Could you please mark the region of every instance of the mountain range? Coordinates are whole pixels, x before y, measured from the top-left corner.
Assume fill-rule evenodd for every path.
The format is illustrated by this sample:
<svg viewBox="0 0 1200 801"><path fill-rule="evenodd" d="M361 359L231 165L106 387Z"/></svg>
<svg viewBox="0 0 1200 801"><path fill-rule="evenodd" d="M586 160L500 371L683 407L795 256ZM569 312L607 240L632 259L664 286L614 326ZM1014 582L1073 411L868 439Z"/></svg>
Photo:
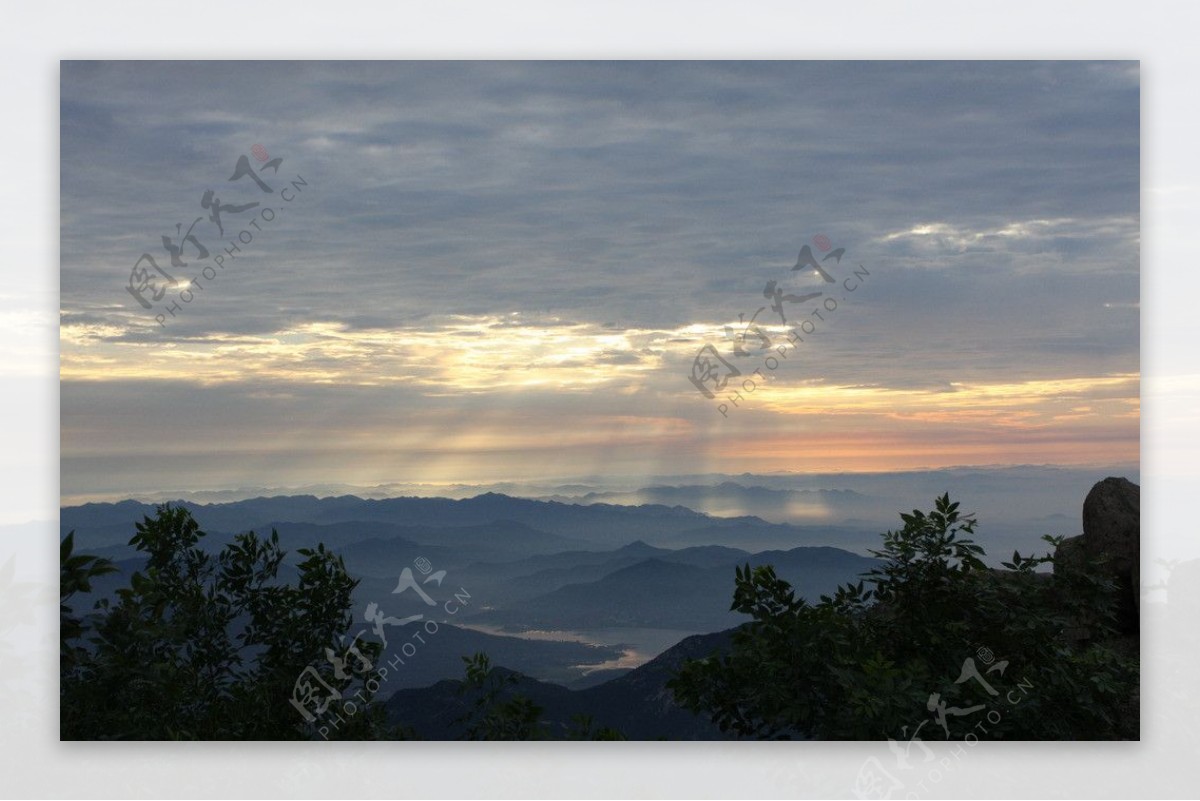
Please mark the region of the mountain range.
<svg viewBox="0 0 1200 801"><path fill-rule="evenodd" d="M372 531L371 524L384 523L408 530L378 529L389 537L407 537L421 544L444 544L443 536L431 536L430 529L444 530L517 523L541 533L564 538L583 548L613 548L638 540L669 547L706 544L732 545L759 548L836 544L852 533L864 542L873 541L878 532L841 526L773 524L754 516L714 517L681 506L596 504L589 505L517 498L488 493L467 499L423 498L364 499L353 496L330 498L295 496L253 499L206 505L181 500L172 503L188 509L204 530L214 532L268 531L284 524L354 524L356 531ZM93 503L60 509L60 528L63 534L75 529L78 539L94 547L119 545L127 542L133 523L154 514L156 505L132 501ZM547 537L542 552L551 546Z"/></svg>
<svg viewBox="0 0 1200 801"><path fill-rule="evenodd" d="M880 499L852 490L798 490L780 486L748 487L729 481L714 485L655 486L635 491L580 491L580 497L520 498L490 492L467 498L275 496L206 504L180 500L207 534L200 545L217 552L242 531L277 532L288 555L280 579L294 580L298 549L323 544L338 554L359 583L353 595L356 625L370 628L363 610L372 603L393 619L420 613L439 624L438 633L379 690L391 717L430 739L461 736L452 722L463 714L463 657L486 652L500 674L514 677L513 688L543 706L546 724L563 732L575 715L590 715L597 725L612 726L634 739L718 739L722 733L674 705L664 683L683 659L717 650L744 618L730 611L736 566L769 564L803 596L812 600L858 578L876 563L864 553L878 545L881 526L845 514L874 515ZM96 580L93 597L111 597L144 562L129 543L136 522L156 514L156 505L128 500L61 508L60 533L76 532L76 550L114 559L121 572ZM712 513L752 507L770 511L775 520L798 504L837 510L827 524L773 522L754 515L716 516ZM430 607L415 593L398 591L398 577L413 566L438 579L425 588L438 605ZM1070 519L1050 513L1039 518L1037 536L1069 530ZM990 527L1017 538L1031 534L1020 521ZM384 631L394 652L408 632L395 627ZM440 604L454 595L465 598L451 618Z"/></svg>
<svg viewBox="0 0 1200 801"><path fill-rule="evenodd" d="M206 533L200 545L211 552L221 549L243 530L276 531L288 557L281 569L281 580L294 580L298 549L322 543L342 557L349 573L360 581L354 593L356 619L366 626L365 609L371 602L393 619L421 613L440 622L444 633L388 690L410 688L461 675L463 656L485 651L499 664L537 679L580 688L619 676L687 636L726 629L740 621L729 609L736 566L770 564L802 594L811 598L855 579L873 564L870 558L828 545L796 545L797 541L836 542L845 532L768 523L757 518L719 519L681 507L570 504L487 495L469 499L275 497L206 505L183 502ZM75 531L77 550L114 559L120 572L96 580L93 597L111 597L143 563L142 556L128 544L136 521L155 514L155 505L127 501L62 508L61 532ZM419 562L446 573L427 592L439 602L458 593L470 598L451 619L414 593L396 592L399 575ZM790 548L767 550L741 547L747 531Z"/></svg>

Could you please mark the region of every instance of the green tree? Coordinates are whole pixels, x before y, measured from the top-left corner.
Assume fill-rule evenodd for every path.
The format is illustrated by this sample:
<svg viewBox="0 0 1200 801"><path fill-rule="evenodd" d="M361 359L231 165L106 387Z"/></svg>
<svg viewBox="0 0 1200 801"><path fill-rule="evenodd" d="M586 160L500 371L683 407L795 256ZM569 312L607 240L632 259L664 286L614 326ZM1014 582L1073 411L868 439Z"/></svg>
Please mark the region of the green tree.
<svg viewBox="0 0 1200 801"><path fill-rule="evenodd" d="M65 677L72 675L88 657L88 650L78 643L86 629L85 622L74 614L74 609L66 603L77 593L90 593L92 589L92 580L104 575L117 572L117 568L109 560L94 556L74 554L74 530L64 538L60 546L60 673Z"/></svg>
<svg viewBox="0 0 1200 801"><path fill-rule="evenodd" d="M614 728L597 725L592 716L584 714L573 715L569 726L557 738L549 723L543 719L544 709L527 696L511 691L520 679L520 674L494 669L487 654L478 653L464 658L466 676L458 691L470 704L466 713L455 721L465 727L464 740L537 740L556 739L579 740L626 740L624 734Z"/></svg>
<svg viewBox="0 0 1200 801"><path fill-rule="evenodd" d="M541 740L549 738L549 728L542 718L543 709L526 696L508 692L509 688L520 680L516 674L494 670L486 653L477 653L470 657L462 657L465 664L465 680L459 689L460 695L466 696L470 703L467 713L455 721L465 727L464 740Z"/></svg>
<svg viewBox="0 0 1200 801"><path fill-rule="evenodd" d="M276 531L267 539L245 533L214 555L198 547L204 534L186 509L164 504L153 519L146 517L129 543L145 556L145 566L131 575L128 586L118 589L114 600L100 599L88 617L77 617L68 602L77 593L91 590L91 579L115 569L109 561L75 554L73 532L61 543L61 639L60 726L62 739L307 739L316 733L290 702L299 675L311 665L326 684L346 694L359 683L352 674L339 679L325 657L327 647L340 654L349 647L343 638L352 621L352 592L358 581L349 578L341 559L324 548L302 549L295 585L279 579L285 556ZM360 705L360 712L329 735L350 738L386 737L381 710ZM379 654L379 645L355 640L353 644L372 662Z"/></svg>
<svg viewBox="0 0 1200 801"><path fill-rule="evenodd" d="M1107 644L1112 640L1115 603L1113 585L1095 568L1039 574L1035 568L1054 561L1054 556L1022 557L1016 552L1001 572L983 564L984 549L971 539L977 522L943 494L932 511L902 514L903 528L883 534L883 549L871 553L882 561L859 581L809 604L768 566L737 568L732 609L752 618L735 632L730 652L687 662L669 684L681 705L710 716L723 730L758 738L907 739L922 720L932 720L940 702L949 710L982 708L1000 721L985 724L989 739L1115 739L1137 737L1136 711L1129 715L1129 699L1137 690L1137 659ZM961 737L983 717L947 714L945 731L939 723L923 728L922 738ZM999 696L992 696L969 674L968 661ZM1004 691L1020 685L1012 703ZM1081 623L1090 636L1080 639ZM993 673L984 673L992 656ZM1045 537L1055 547L1061 538Z"/></svg>

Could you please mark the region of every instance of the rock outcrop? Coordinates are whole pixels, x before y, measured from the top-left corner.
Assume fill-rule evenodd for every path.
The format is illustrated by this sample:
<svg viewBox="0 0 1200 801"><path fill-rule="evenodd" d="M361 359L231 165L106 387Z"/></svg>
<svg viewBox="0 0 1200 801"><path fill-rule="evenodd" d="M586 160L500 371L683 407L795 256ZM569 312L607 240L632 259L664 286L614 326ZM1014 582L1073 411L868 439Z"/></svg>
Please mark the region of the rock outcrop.
<svg viewBox="0 0 1200 801"><path fill-rule="evenodd" d="M1083 534L1063 540L1056 553L1055 571L1070 570L1089 561L1100 561L1103 569L1115 582L1119 592L1117 627L1122 634L1136 634L1139 629L1140 522L1140 487L1124 478L1109 477L1095 484L1084 500L1082 518Z"/></svg>

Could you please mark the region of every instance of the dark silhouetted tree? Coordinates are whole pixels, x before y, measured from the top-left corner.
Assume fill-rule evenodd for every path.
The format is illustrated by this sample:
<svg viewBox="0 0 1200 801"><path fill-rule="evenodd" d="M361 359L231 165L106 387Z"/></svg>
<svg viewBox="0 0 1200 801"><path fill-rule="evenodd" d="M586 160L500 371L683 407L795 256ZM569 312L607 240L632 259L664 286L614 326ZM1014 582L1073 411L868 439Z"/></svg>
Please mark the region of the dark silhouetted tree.
<svg viewBox="0 0 1200 801"><path fill-rule="evenodd" d="M688 662L669 684L680 704L712 718L723 730L758 738L907 739L926 721L920 739L962 738L968 730L980 737L1011 739L1116 739L1137 737L1136 708L1130 715L1129 698L1137 692L1137 660L1130 651L1113 647L1114 587L1096 568L1045 574L1034 570L1055 557L1013 557L1001 571L985 567L983 548L971 539L977 523L945 495L937 499L934 511L902 514L903 528L883 535L883 548L872 553L882 561L858 582L810 604L768 566L737 568L732 608L752 619L735 632L730 652ZM974 729L982 713L989 714L985 735ZM1087 638L1079 636L1081 622L1087 626ZM1061 538L1045 537L1055 547Z"/></svg>
<svg viewBox="0 0 1200 801"><path fill-rule="evenodd" d="M323 547L299 551L298 578L293 585L279 578L285 554L274 531L268 539L245 533L214 555L198 547L204 534L186 509L166 505L137 525L131 542L146 560L112 599L100 599L91 614L78 616L68 602L78 593L91 591L91 579L115 570L109 561L74 553L74 532L63 539L61 555L61 735L63 739L308 739L316 733L290 702L298 676L311 666L329 686L345 692L357 685L355 675L338 676L326 657L326 648L345 652L344 634L352 623L351 594L357 582L349 577L341 560ZM359 704L360 712L330 735L347 738L389 737L379 709ZM354 645L368 658L378 657L379 644L355 641Z"/></svg>

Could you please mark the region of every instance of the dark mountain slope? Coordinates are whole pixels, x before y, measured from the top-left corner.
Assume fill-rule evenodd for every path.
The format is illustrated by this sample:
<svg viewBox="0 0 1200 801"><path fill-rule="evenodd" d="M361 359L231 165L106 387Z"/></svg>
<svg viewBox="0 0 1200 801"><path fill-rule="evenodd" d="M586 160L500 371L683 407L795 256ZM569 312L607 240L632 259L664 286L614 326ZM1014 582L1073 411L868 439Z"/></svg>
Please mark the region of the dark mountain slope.
<svg viewBox="0 0 1200 801"><path fill-rule="evenodd" d="M617 728L630 739L713 740L726 738L714 724L677 706L664 684L687 658L697 658L727 649L732 631L689 637L648 663L616 679L585 690L573 691L558 685L518 676L517 683L503 691L502 699L517 694L526 696L543 708L542 719L555 737L561 737L569 730L573 715L590 715L596 725ZM473 696L461 694L462 681L445 680L428 687L398 691L385 704L390 721L412 727L420 738L434 740L461 739L466 729L455 721L467 713ZM512 675L511 671L498 667L496 671L503 675Z"/></svg>

